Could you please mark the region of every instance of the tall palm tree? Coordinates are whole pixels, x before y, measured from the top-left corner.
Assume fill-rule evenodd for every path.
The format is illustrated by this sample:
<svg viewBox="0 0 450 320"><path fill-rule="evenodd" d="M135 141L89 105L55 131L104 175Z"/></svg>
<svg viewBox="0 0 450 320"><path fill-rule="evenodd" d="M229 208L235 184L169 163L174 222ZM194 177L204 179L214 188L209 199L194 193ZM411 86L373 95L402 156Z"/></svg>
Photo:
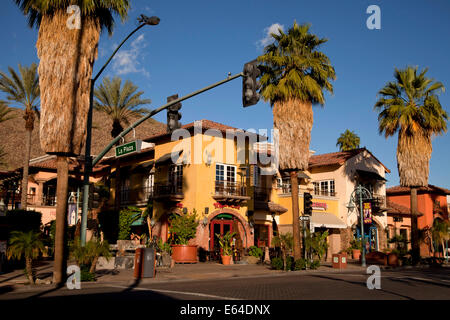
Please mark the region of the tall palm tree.
<svg viewBox="0 0 450 320"><path fill-rule="evenodd" d="M129 125L131 119L142 115L148 112L148 110L139 106L152 103L150 99L141 99L143 91L136 92L139 88L128 80L122 85L122 79L119 77L114 77L112 81L107 77L105 77L100 85L95 89L94 93L96 100L94 106L96 109L105 113L111 118L112 122L111 136L114 138L118 136L124 129L123 125ZM116 166L115 191L115 209L120 210L120 160L116 159Z"/></svg>
<svg viewBox="0 0 450 320"><path fill-rule="evenodd" d="M62 201L57 201L56 216L55 254L54 281L60 285L64 284L66 253L64 240L65 228L65 217L67 209L68 184L68 155L80 154L86 135L86 128L91 86L92 71L94 62L97 57L99 39L101 30L106 29L111 35L114 25L113 14L118 14L124 21L130 7L129 0L114 0L104 1L88 0L82 1L70 0L14 0L28 18L29 27L35 26L39 28L37 43L37 53L40 60L38 71L41 93L41 107L40 134L41 146L45 153L57 154L57 198ZM68 23L73 14L67 14L68 5L78 5L80 13L80 25L74 27Z"/></svg>
<svg viewBox="0 0 450 320"><path fill-rule="evenodd" d="M278 34L271 34L275 42L264 48L264 54L257 59L261 62L260 92L265 101L270 101L272 108L274 120L274 128L278 129L280 145L279 152L279 164L281 170L290 171L292 190L294 252L294 259L300 258L299 212L298 201L298 170L308 170L309 154L309 149L313 119L312 104L318 104L323 105L325 101L324 90L333 93L333 87L329 80L335 80L335 71L328 57L317 49L328 40L309 33L310 25L298 25L295 21L293 26L285 33L280 28Z"/></svg>
<svg viewBox="0 0 450 320"><path fill-rule="evenodd" d="M34 284L33 259L37 259L40 253L45 253L45 248L39 233L32 231L26 232L12 231L7 251L7 255L8 259L14 258L17 259L25 258L27 276L31 284Z"/></svg>
<svg viewBox="0 0 450 320"><path fill-rule="evenodd" d="M397 164L401 186L410 187L411 221L412 262L416 263L420 260L419 237L417 222L417 187L428 186L429 166L432 150L431 136L446 133L448 116L441 105L437 93L445 90L443 84L425 76L428 69L424 69L419 73L418 68L409 66L404 69L395 69L394 75L395 81L388 82L378 93L380 97L374 107L379 113L378 117L380 134L384 133L386 138L398 133L397 158Z"/></svg>
<svg viewBox="0 0 450 320"><path fill-rule="evenodd" d="M9 77L6 73L0 71L0 90L7 94L7 99L16 103L20 106L24 108L24 116L26 133L25 142L25 153L22 178L21 191L21 206L25 211L27 207L28 181L29 169L29 164L31 153L31 146L32 132L34 129L34 125L36 114L39 118L39 107L38 109L40 95L39 80L37 72L37 64L33 63L30 67L24 67L19 64L19 74L11 67L8 68L10 75Z"/></svg>
<svg viewBox="0 0 450 320"><path fill-rule="evenodd" d="M148 110L139 106L152 103L150 99L141 99L143 91L136 92L139 88L128 80L122 85L122 79L119 77L114 77L112 81L106 76L103 80L102 84L98 85L94 93L96 100L94 106L96 109L105 113L110 117L113 122L112 126L111 135L114 138L118 136L124 129L123 125L129 125L131 120L136 117L141 116L148 112Z"/></svg>
<svg viewBox="0 0 450 320"><path fill-rule="evenodd" d="M352 131L346 129L344 133L341 133L341 134L337 140L336 146L338 146L340 151L346 151L354 149L359 148L360 143L360 139L358 135Z"/></svg>

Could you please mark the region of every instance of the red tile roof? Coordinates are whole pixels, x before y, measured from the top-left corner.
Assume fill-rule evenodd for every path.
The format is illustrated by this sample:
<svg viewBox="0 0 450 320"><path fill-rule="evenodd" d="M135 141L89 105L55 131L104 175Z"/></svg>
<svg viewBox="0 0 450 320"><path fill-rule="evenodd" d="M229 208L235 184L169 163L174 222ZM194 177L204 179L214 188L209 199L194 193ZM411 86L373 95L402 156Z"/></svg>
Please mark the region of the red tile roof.
<svg viewBox="0 0 450 320"><path fill-rule="evenodd" d="M344 151L317 155L312 155L309 160L309 167L316 167L334 165L342 165L349 159L355 156L364 151L366 151L376 160L384 167L386 172L390 173L390 170L380 161L368 150L364 146L364 148L353 149L348 151Z"/></svg>
<svg viewBox="0 0 450 320"><path fill-rule="evenodd" d="M344 164L347 160L365 150L365 148L361 148L359 149L355 149L347 151L338 152L322 154L318 155L312 155L309 160L309 167L314 167L332 165L340 165Z"/></svg>
<svg viewBox="0 0 450 320"><path fill-rule="evenodd" d="M203 120L198 120L202 125L202 130L215 129L220 131L225 134L227 130L236 130L246 132L245 130L237 128L216 122L210 120L202 119ZM145 139L145 141L149 141L166 136L167 136L171 135L165 130L163 130ZM182 129L187 129L185 130L193 129L195 125L195 122L194 122L181 126Z"/></svg>
<svg viewBox="0 0 450 320"><path fill-rule="evenodd" d="M396 203L389 200L386 200L387 212L389 214L406 215L410 216L411 215L411 211L410 208L407 207ZM418 212L418 216L422 216L423 214L422 212Z"/></svg>
<svg viewBox="0 0 450 320"><path fill-rule="evenodd" d="M450 195L450 190L429 184L428 186L423 187L419 187L417 190L421 192L438 193L443 194ZM386 189L386 194L405 194L403 193L409 194L410 192L410 187L395 186Z"/></svg>

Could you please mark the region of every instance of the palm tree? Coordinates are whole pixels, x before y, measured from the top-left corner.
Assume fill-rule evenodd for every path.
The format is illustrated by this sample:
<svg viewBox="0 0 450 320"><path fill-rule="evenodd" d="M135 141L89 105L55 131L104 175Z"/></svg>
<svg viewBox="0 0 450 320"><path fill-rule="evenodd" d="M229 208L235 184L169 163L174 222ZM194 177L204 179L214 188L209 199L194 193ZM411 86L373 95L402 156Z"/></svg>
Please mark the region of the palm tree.
<svg viewBox="0 0 450 320"><path fill-rule="evenodd" d="M445 90L443 84L425 76L427 68L418 73L418 68L409 66L404 69L395 69L394 75L395 81L388 82L379 92L380 97L374 107L379 113L378 117L380 134L384 133L386 138L398 133L397 162L401 186L410 187L411 221L411 238L413 263L416 264L420 260L419 237L417 222L417 188L423 186L428 186L429 164L432 151L431 136L446 133L448 116L441 105L436 92Z"/></svg>
<svg viewBox="0 0 450 320"><path fill-rule="evenodd" d="M8 120L13 118L15 117L11 114L10 113L14 110L10 108L9 108L8 104L6 101L0 100L0 123Z"/></svg>
<svg viewBox="0 0 450 320"><path fill-rule="evenodd" d="M0 71L0 90L7 94L7 99L16 103L20 106L24 108L24 116L26 133L25 142L25 155L23 169L21 191L21 208L27 210L28 179L29 171L29 164L31 153L31 145L32 133L36 116L39 118L39 109L38 107L40 95L39 82L39 78L37 72L37 66L34 62L30 67L24 67L19 64L19 74L11 67L8 68L10 76Z"/></svg>
<svg viewBox="0 0 450 320"><path fill-rule="evenodd" d="M123 125L129 125L132 119L143 115L148 112L148 109L138 107L142 105L151 103L151 99L141 99L143 91L136 92L139 88L127 79L122 87L122 79L119 77L114 77L112 81L107 77L105 77L102 84L98 85L94 93L96 99L94 107L98 110L107 114L113 122L112 126L111 135L114 138L118 136L124 129Z"/></svg>
<svg viewBox="0 0 450 320"><path fill-rule="evenodd" d="M300 259L300 249L298 192L298 171L307 170L309 159L309 149L313 119L312 104L318 104L323 105L325 101L324 90L333 93L333 87L329 80L335 79L335 71L328 57L318 50L319 46L328 41L309 32L310 25L298 25L295 21L293 26L285 34L280 28L278 34L271 34L275 41L264 48L264 54L257 59L261 62L260 92L265 101L270 101L272 108L274 120L274 127L279 133L279 160L280 170L290 171L292 191L294 253L294 259Z"/></svg>
<svg viewBox="0 0 450 320"><path fill-rule="evenodd" d="M43 151L57 155L57 198L61 200L67 199L68 193L68 161L67 156L80 154L86 135L86 128L91 90L91 83L93 64L97 57L98 45L101 30L106 28L111 35L114 25L113 14L118 14L124 20L130 7L129 0L96 1L92 0L80 1L54 0L14 0L28 18L29 27L35 26L39 28L37 43L37 53L40 60L38 69L41 98L40 140ZM54 279L57 284L63 284L65 276L65 245L64 241L65 227L64 223L67 210L67 201L58 201L56 211L55 262ZM80 10L80 27L68 27L68 21L70 17L67 13L68 6L73 3L77 4Z"/></svg>
<svg viewBox="0 0 450 320"><path fill-rule="evenodd" d="M359 148L360 143L360 139L358 135L352 131L346 129L344 133L341 133L340 137L337 140L336 146L338 146L340 151L346 151L354 149Z"/></svg>
<svg viewBox="0 0 450 320"><path fill-rule="evenodd" d="M33 259L37 259L40 253L45 253L45 248L39 233L32 231L26 232L12 231L7 251L7 255L8 259L14 258L17 259L25 258L27 276L31 284L34 284Z"/></svg>
<svg viewBox="0 0 450 320"><path fill-rule="evenodd" d="M435 257L440 245L442 246L443 253L443 257L445 257L446 253L445 252L444 253L445 249L444 241L449 240L449 236L448 229L450 225L448 221L440 221L439 219L435 219L432 226L431 231L433 243L433 249L435 249Z"/></svg>
<svg viewBox="0 0 450 320"><path fill-rule="evenodd" d="M106 76L94 92L96 100L94 106L96 109L105 113L112 119L112 125L111 136L114 138L118 136L124 129L123 125L130 125L130 120L148 112L148 110L144 108L140 108L141 105L151 103L151 99L141 99L143 91L136 92L139 88L127 79L122 87L122 81L120 77L114 77L112 81ZM120 210L120 160L116 159L116 166L115 193L115 209Z"/></svg>

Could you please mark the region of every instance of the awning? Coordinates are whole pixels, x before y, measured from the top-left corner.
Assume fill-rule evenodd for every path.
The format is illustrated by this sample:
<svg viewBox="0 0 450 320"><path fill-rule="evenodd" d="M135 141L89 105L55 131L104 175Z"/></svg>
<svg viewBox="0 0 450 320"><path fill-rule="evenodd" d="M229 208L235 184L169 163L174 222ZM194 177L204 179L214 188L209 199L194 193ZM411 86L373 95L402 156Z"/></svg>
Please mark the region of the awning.
<svg viewBox="0 0 450 320"><path fill-rule="evenodd" d="M311 221L311 225L312 227L321 228L332 228L343 229L347 228L347 225L336 216L335 215L331 213L321 212L313 212L312 214Z"/></svg>
<svg viewBox="0 0 450 320"><path fill-rule="evenodd" d="M387 181L387 180L378 174L378 173L370 171L360 170L356 170L359 176L362 178L370 180L374 180Z"/></svg>
<svg viewBox="0 0 450 320"><path fill-rule="evenodd" d="M152 160L150 161L139 164L133 165L130 170L133 171L137 171L145 169L150 168L154 165L155 161Z"/></svg>
<svg viewBox="0 0 450 320"><path fill-rule="evenodd" d="M179 150L179 151L168 153L162 156L156 160L155 165L161 165L172 161L172 159L178 159L183 151L184 150Z"/></svg>
<svg viewBox="0 0 450 320"><path fill-rule="evenodd" d="M288 211L288 209L279 204L272 202L265 202L255 201L255 209L264 210L268 211L272 213L276 213L280 214L284 213Z"/></svg>

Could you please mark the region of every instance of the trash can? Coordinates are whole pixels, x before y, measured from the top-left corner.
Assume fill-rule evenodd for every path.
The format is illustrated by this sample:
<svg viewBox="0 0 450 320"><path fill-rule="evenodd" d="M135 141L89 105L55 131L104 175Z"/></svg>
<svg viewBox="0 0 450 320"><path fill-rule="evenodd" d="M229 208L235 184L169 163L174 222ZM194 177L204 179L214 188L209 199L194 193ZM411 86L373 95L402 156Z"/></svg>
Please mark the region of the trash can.
<svg viewBox="0 0 450 320"><path fill-rule="evenodd" d="M332 257L332 264L333 268L341 269L345 269L347 266L347 255L344 253L340 253L342 254L333 254Z"/></svg>
<svg viewBox="0 0 450 320"><path fill-rule="evenodd" d="M134 278L151 278L155 277L156 271L156 252L154 248L137 248L135 253L134 274Z"/></svg>

